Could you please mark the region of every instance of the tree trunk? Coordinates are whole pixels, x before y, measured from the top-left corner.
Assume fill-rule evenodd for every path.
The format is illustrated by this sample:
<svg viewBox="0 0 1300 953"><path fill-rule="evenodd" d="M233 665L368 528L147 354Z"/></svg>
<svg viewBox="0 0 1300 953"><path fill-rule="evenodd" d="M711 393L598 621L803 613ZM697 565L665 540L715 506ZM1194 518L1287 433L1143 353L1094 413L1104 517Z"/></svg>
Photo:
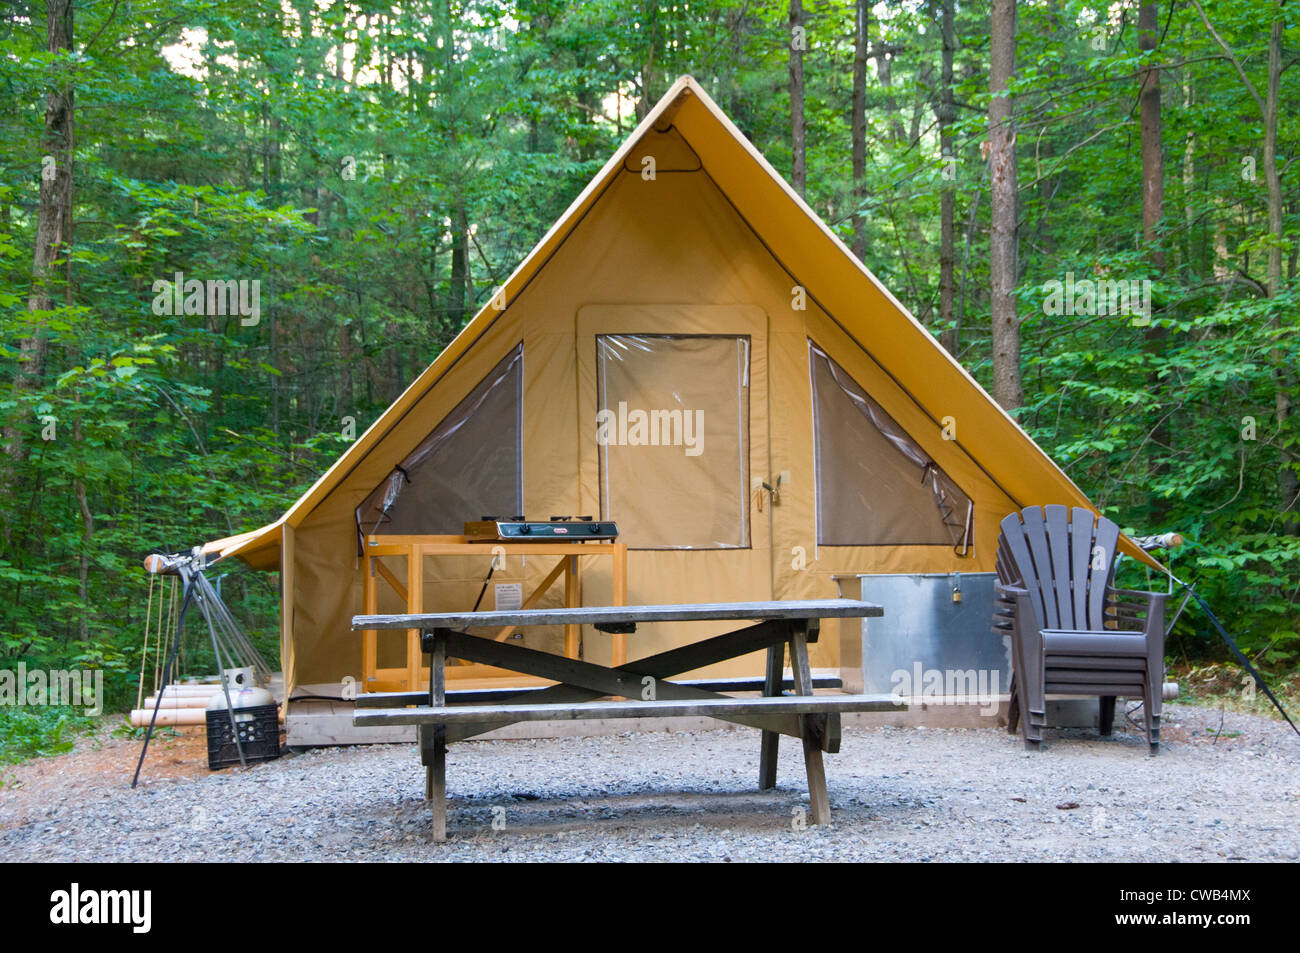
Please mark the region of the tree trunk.
<svg viewBox="0 0 1300 953"><path fill-rule="evenodd" d="M1267 196L1269 231L1270 237L1267 270L1267 291L1270 298L1275 298L1281 289L1282 277L1283 219L1284 208L1276 153L1277 149L1280 79L1282 71L1282 48L1284 25L1281 8L1283 0L1275 2L1270 32L1266 94L1262 98L1240 60L1211 23L1199 0L1191 0L1208 32L1223 51L1258 108L1264 124L1263 162ZM1287 513L1283 523L1286 533L1300 533L1300 519L1296 515L1295 507L1300 495L1300 481L1295 468L1295 456L1284 445L1280 451L1278 482L1281 507ZM1280 441L1283 437L1289 418L1294 376L1279 348L1270 353L1274 365L1275 411ZM1281 315L1275 310L1270 320L1270 327L1281 327Z"/></svg>
<svg viewBox="0 0 1300 953"><path fill-rule="evenodd" d="M1269 50L1267 88L1264 107L1264 168L1267 188L1270 240L1268 258L1267 283L1270 298L1276 298L1282 288L1283 272L1283 200L1277 163L1277 145L1279 114L1279 99L1284 22L1279 9L1271 27ZM1283 526L1286 532L1293 535L1300 534L1300 517L1296 508L1300 495L1300 476L1297 472L1295 456L1285 443L1285 432L1290 414L1291 398L1295 385L1294 369L1287 365L1281 349L1275 349L1272 354L1276 387L1275 412L1280 440L1282 444L1278 482L1282 507L1284 508ZM1270 323L1275 328L1280 328L1283 316L1275 310Z"/></svg>
<svg viewBox="0 0 1300 953"><path fill-rule="evenodd" d="M1189 130L1186 136L1183 154L1182 175L1183 232L1180 245L1181 249L1181 263L1189 268L1192 264L1192 239L1196 223L1196 217L1191 198L1195 188L1195 150L1196 144L1195 133ZM1183 110L1190 116L1193 105L1193 92L1190 77L1190 67L1184 67L1185 77L1183 88Z"/></svg>
<svg viewBox="0 0 1300 953"><path fill-rule="evenodd" d="M993 0L990 25L991 41L989 126L991 198L990 265L993 350L994 397L1004 409L1010 410L1023 405L1020 329L1015 292L1017 280L1017 182L1012 98L1006 92L1014 71L1015 53L1016 9L1014 0Z"/></svg>
<svg viewBox="0 0 1300 953"><path fill-rule="evenodd" d="M452 223L452 240L450 274L450 285L448 294L447 317L453 333L459 331L464 322L466 309L466 291L468 279L468 228L466 211L463 202L458 201Z"/></svg>
<svg viewBox="0 0 1300 953"><path fill-rule="evenodd" d="M1279 13L1272 23L1270 36L1267 89L1264 110L1264 130L1263 157L1268 199L1269 230L1272 238L1269 248L1267 280L1270 297L1276 297L1281 289L1282 272L1283 224L1283 200L1276 154L1278 133L1280 76L1282 71L1281 60L1284 21Z"/></svg>
<svg viewBox="0 0 1300 953"><path fill-rule="evenodd" d="M1158 228L1164 212L1164 169L1162 145L1161 86L1160 69L1148 64L1141 73L1140 116L1142 159L1144 241L1147 245L1150 259L1158 271L1163 271L1165 266L1165 253L1160 243ZM1145 53L1156 50L1159 23L1156 2L1142 2L1139 13L1139 50Z"/></svg>
<svg viewBox="0 0 1300 953"><path fill-rule="evenodd" d="M356 358L352 338L352 324L345 320L340 323L338 331L339 379L339 407L342 416L355 415L356 403L354 392L354 370Z"/></svg>
<svg viewBox="0 0 1300 953"><path fill-rule="evenodd" d="M1161 76L1159 67L1149 64L1141 71L1139 104L1142 160L1142 187L1143 233L1150 261L1159 275L1165 271L1166 255L1158 229L1164 214L1164 174L1161 99ZM1157 47L1159 23L1157 3L1143 1L1139 9L1138 30L1139 51L1152 54ZM1160 400L1152 401L1152 413L1158 418L1152 430L1151 441L1154 451L1148 470L1153 476L1166 469L1154 454L1169 446L1172 435ZM1144 350L1151 355L1159 355L1165 347L1166 329L1153 325L1145 330ZM1159 394L1162 385L1160 376L1154 370L1148 378L1152 394ZM1148 309L1152 309L1152 302L1146 301Z"/></svg>
<svg viewBox="0 0 1300 953"><path fill-rule="evenodd" d="M280 432L280 370L278 341L279 337L278 318L276 309L269 309L268 322L268 352L271 366L275 372L270 374L271 402L271 425L272 433L278 436Z"/></svg>
<svg viewBox="0 0 1300 953"><path fill-rule="evenodd" d="M789 11L790 39L789 86L793 159L792 166L792 185L802 197L805 192L806 177L804 87L803 53L806 47L806 32L802 0L791 0Z"/></svg>
<svg viewBox="0 0 1300 953"><path fill-rule="evenodd" d="M94 530L93 514L88 502L86 486L83 477L79 472L74 479L74 490L83 524L83 529L79 559L78 595L79 599L79 639L84 642L89 640L89 620L90 614L88 592L88 584L90 557L89 549ZM73 439L79 446L83 442L80 421L73 421ZM79 464L83 461L82 451L78 450L77 457Z"/></svg>
<svg viewBox="0 0 1300 953"><path fill-rule="evenodd" d="M921 133L921 124L933 81L933 71L932 64L923 63L918 70L916 76L915 90L909 127L907 135L907 144L910 148L919 142Z"/></svg>
<svg viewBox="0 0 1300 953"><path fill-rule="evenodd" d="M1219 208L1220 204L1217 200L1215 206L1219 213L1214 226L1212 270L1214 281L1222 283L1232 282L1234 275L1230 254L1227 245L1227 230L1226 213Z"/></svg>
<svg viewBox="0 0 1300 953"><path fill-rule="evenodd" d="M658 4L654 2L647 2L642 5L643 23L646 33L646 51L640 67L640 95L636 104L636 116L639 121L647 115L654 103L655 75L655 62L658 22Z"/></svg>
<svg viewBox="0 0 1300 953"><path fill-rule="evenodd" d="M851 128L853 195L855 205L853 250L860 260L865 261L867 245L867 225L862 212L862 206L866 198L866 83L868 48L869 0L855 0L855 21Z"/></svg>
<svg viewBox="0 0 1300 953"><path fill-rule="evenodd" d="M955 51L954 0L942 0L942 28L941 98L938 119L942 161L940 202L941 224L940 261L940 319L943 326L942 345L955 354L956 338L954 314L955 296L955 178L956 161L952 128L956 118L953 85L953 66Z"/></svg>
<svg viewBox="0 0 1300 953"><path fill-rule="evenodd" d="M578 108L577 123L588 128L588 133L583 135L579 143L578 154L581 161L588 162L597 156L597 133L596 115L599 109L599 101L596 91L584 80L576 94ZM582 66L587 67L585 61Z"/></svg>
<svg viewBox="0 0 1300 953"><path fill-rule="evenodd" d="M74 91L64 76L60 65L51 67L51 80L47 90L42 148L41 179L32 272L32 288L28 301L28 311L45 312L53 308L54 262L67 252L72 242L72 182L74 147ZM13 397L19 398L38 384L44 371L46 347L40 328L41 320L36 318L34 332L19 341L20 359L12 386ZM74 32L72 0L47 0L47 50L55 56L72 50ZM8 453L15 462L24 456L22 423L11 423L4 427ZM69 261L65 268L65 288L70 288L67 278L72 266Z"/></svg>
<svg viewBox="0 0 1300 953"><path fill-rule="evenodd" d="M885 91L884 106L891 137L896 144L906 144L906 135L896 98L892 90L892 62L891 57L896 51L883 42L876 50L874 55L877 61L877 74L881 86Z"/></svg>

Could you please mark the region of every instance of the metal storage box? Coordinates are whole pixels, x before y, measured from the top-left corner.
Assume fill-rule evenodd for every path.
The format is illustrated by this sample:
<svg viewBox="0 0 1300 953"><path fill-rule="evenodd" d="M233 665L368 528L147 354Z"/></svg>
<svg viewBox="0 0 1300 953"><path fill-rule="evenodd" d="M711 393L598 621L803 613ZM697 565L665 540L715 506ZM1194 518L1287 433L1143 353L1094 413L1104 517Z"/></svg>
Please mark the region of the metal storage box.
<svg viewBox="0 0 1300 953"><path fill-rule="evenodd" d="M867 620L844 620L841 629L841 664L845 690L872 693L893 693L916 682L916 673L940 672L947 686L954 683L949 673L976 673L991 694L1006 695L1009 691L1011 672L1010 635L996 635L992 628L995 573L864 574L835 576L842 597L867 600L884 606L884 617ZM901 694L922 695L919 687ZM896 676L900 672L909 673L906 679Z"/></svg>

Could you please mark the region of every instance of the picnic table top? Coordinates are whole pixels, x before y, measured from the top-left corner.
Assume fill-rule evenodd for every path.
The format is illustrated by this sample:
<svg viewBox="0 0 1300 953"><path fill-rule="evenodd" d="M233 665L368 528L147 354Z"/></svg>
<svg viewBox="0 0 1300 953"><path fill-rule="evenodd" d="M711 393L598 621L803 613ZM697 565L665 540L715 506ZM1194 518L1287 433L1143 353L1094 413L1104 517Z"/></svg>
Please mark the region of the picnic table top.
<svg viewBox="0 0 1300 953"><path fill-rule="evenodd" d="M646 623L667 621L810 619L878 617L884 615L881 605L859 600L831 599L738 602L733 603L600 606L471 612L359 615L353 617L352 630L383 629L423 629L464 627L469 628L561 624Z"/></svg>

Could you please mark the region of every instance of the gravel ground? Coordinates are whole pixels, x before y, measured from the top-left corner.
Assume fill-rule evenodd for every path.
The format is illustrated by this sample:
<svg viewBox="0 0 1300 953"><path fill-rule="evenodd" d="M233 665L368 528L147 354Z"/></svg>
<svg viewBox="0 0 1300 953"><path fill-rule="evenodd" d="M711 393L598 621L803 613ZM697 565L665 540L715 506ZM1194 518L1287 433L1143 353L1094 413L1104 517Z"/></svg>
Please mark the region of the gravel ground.
<svg viewBox="0 0 1300 953"><path fill-rule="evenodd" d="M1139 734L1119 731L1108 740L1083 731L1049 732L1041 753L1025 752L1021 741L999 729L846 728L841 753L826 758L834 825L798 829L808 801L798 744L783 738L777 791L756 792L758 733L744 730L457 744L449 749L450 842L431 844L422 770L412 745L320 749L251 767L195 776L164 777L130 790L119 771L94 783L60 781L76 762L20 770L0 792L0 856L9 861L430 860L495 861L1022 861L1280 861L1300 859L1300 742L1283 723L1228 712L1219 738L1219 711L1168 705L1161 755L1151 759ZM124 764L137 749L118 741Z"/></svg>

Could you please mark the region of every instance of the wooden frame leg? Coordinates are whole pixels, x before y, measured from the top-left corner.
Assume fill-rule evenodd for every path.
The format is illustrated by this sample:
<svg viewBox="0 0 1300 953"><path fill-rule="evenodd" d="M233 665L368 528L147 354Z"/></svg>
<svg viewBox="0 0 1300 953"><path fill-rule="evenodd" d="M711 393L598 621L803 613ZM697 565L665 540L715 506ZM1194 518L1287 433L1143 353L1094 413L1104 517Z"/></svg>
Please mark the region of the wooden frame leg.
<svg viewBox="0 0 1300 953"><path fill-rule="evenodd" d="M563 558L565 585L565 607L576 608L581 604L581 580L578 556L567 556ZM582 657L580 638L581 626L576 624L569 624L564 627L565 633L565 656L574 660Z"/></svg>
<svg viewBox="0 0 1300 953"><path fill-rule="evenodd" d="M762 730L761 735L761 742L759 776L759 790L770 790L776 787L780 734L774 731ZM765 682L763 693L765 697L775 697L781 694L784 657L784 642L768 646Z"/></svg>
<svg viewBox="0 0 1300 953"><path fill-rule="evenodd" d="M810 799L811 824L828 824L830 820L830 806L821 746L820 715L801 715L801 735ZM818 625L815 620L806 625L799 625L793 628L790 639L791 661L796 692L801 695L813 695L810 664L807 649L807 628Z"/></svg>
<svg viewBox="0 0 1300 953"><path fill-rule="evenodd" d="M413 545L408 558L407 600L407 614L417 614L423 612L423 550L417 545ZM421 663L420 630L411 628L408 632L407 653L407 668L405 683L406 691L415 691L419 682Z"/></svg>
<svg viewBox="0 0 1300 953"><path fill-rule="evenodd" d="M361 692L373 691L373 684L377 677L377 649L378 629L363 630ZM364 563L363 582L363 607L366 614L376 614L378 605L377 596L377 581L375 577L375 563L378 557L367 556Z"/></svg>
<svg viewBox="0 0 1300 953"><path fill-rule="evenodd" d="M612 600L614 605L619 606L626 605L627 595L627 566L628 558L626 543L614 543L612 572L613 578ZM626 635L621 633L612 635L612 667L624 666L627 661Z"/></svg>

